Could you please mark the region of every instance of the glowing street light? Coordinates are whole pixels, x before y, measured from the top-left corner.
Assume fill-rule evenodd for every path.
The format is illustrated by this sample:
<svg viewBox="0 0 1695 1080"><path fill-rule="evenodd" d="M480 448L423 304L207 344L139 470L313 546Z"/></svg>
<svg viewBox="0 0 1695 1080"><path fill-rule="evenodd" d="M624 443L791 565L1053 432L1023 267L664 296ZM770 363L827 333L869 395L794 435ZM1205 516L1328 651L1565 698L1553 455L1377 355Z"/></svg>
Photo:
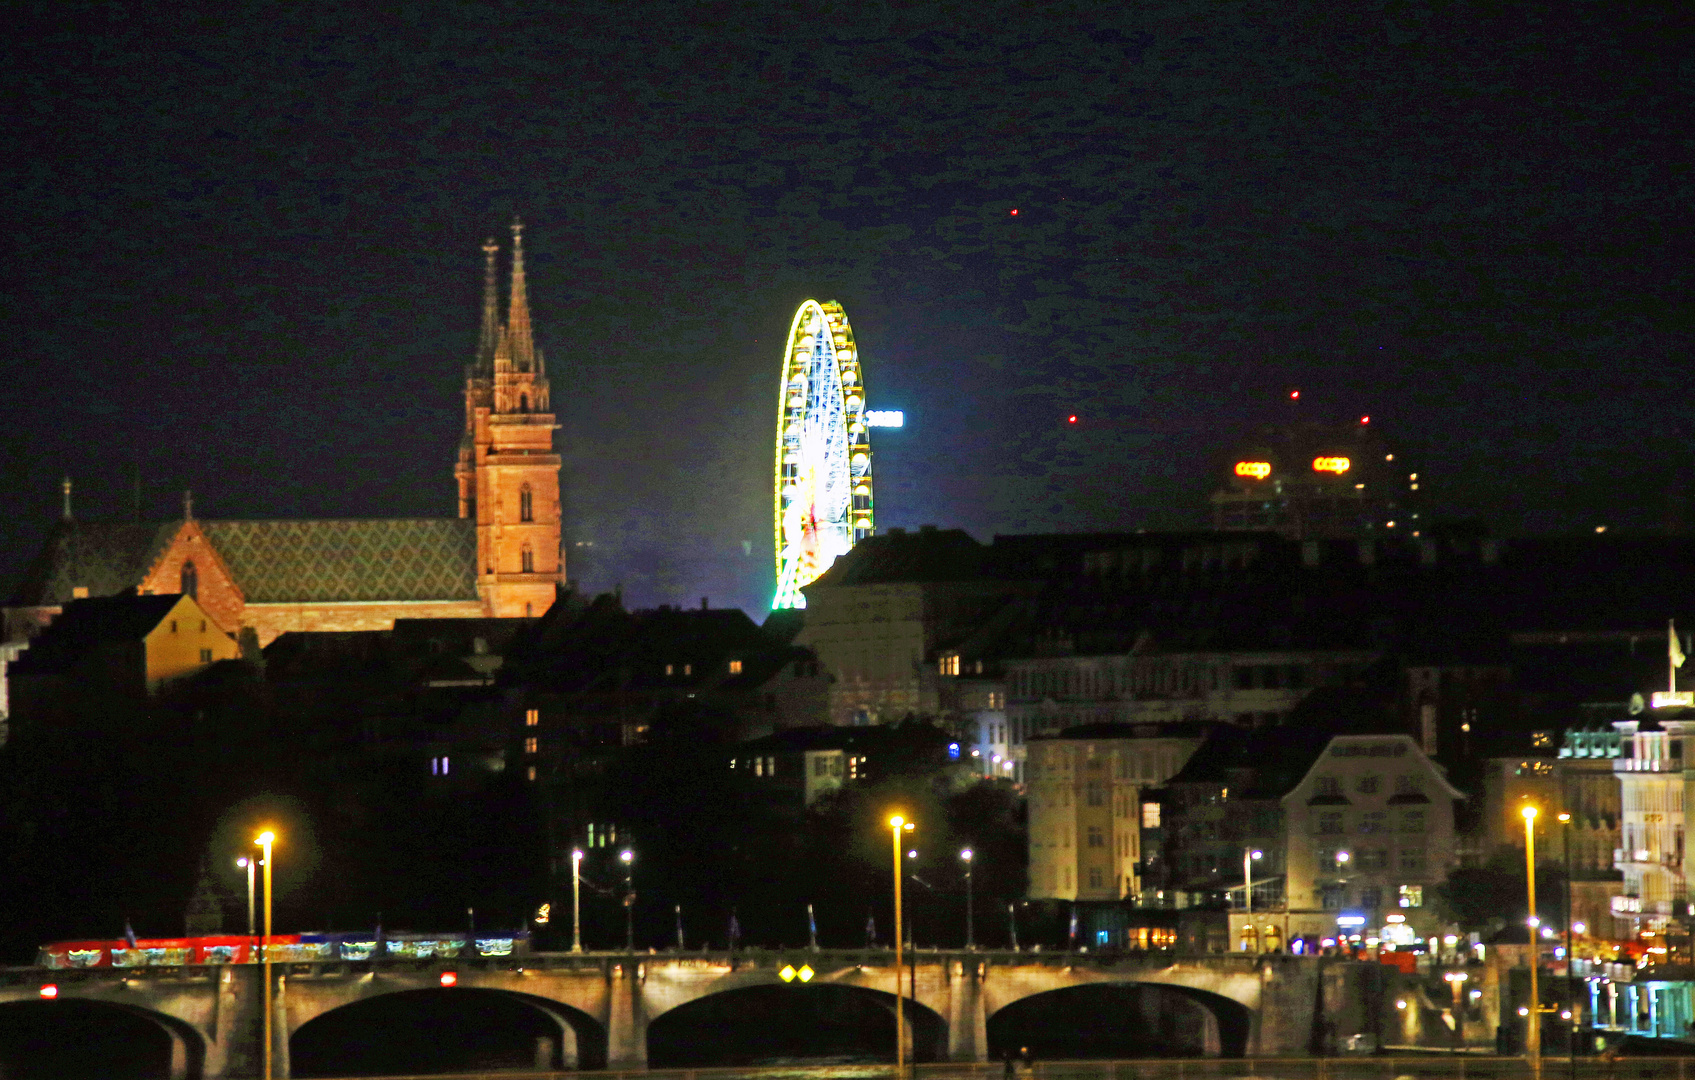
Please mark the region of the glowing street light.
<svg viewBox="0 0 1695 1080"><path fill-rule="evenodd" d="M1263 856L1263 851L1256 849L1248 849L1244 851L1243 859L1245 890L1245 912L1251 916L1252 910L1252 883L1251 868L1253 861L1260 860Z"/></svg>
<svg viewBox="0 0 1695 1080"><path fill-rule="evenodd" d="M626 911L626 938L627 952L633 953L633 908L636 896L633 884L633 866L634 854L632 849L626 848L620 852L619 857L625 868L625 892L624 903Z"/></svg>
<svg viewBox="0 0 1695 1080"><path fill-rule="evenodd" d="M262 848L264 895L264 938L261 946L263 962L263 1080L273 1080L272 1013L272 959L269 945L273 927L273 894L272 847L275 840L275 833L267 828L253 842Z"/></svg>
<svg viewBox="0 0 1695 1080"><path fill-rule="evenodd" d="M247 883L247 933L250 939L256 934L255 920L255 887L256 861L245 856L236 860L236 866L246 869Z"/></svg>
<svg viewBox="0 0 1695 1080"><path fill-rule="evenodd" d="M580 866L585 853L579 847L571 852L572 866L573 928L573 942L572 951L578 953L582 952L580 914Z"/></svg>
<svg viewBox="0 0 1695 1080"><path fill-rule="evenodd" d="M973 850L967 846L960 853L960 857L965 864L966 904L966 939L965 946L967 950L974 949L974 922L972 877L974 854Z"/></svg>
<svg viewBox="0 0 1695 1080"><path fill-rule="evenodd" d="M1536 806L1528 804L1521 809L1525 830L1526 850L1528 917L1530 951L1529 962L1530 980L1526 1047L1533 1073L1540 1077L1541 1067L1540 1024L1540 1005L1538 975L1541 945L1536 931L1539 924L1536 912L1534 834L1534 825L1539 810Z"/></svg>
<svg viewBox="0 0 1695 1080"><path fill-rule="evenodd" d="M902 881L903 877L902 856L902 835L915 829L914 823L907 821L901 814L894 814L887 820L892 836L895 965L895 980L897 995L896 1022L897 1080L904 1075L905 1063L905 1047L904 998L901 987L902 951Z"/></svg>

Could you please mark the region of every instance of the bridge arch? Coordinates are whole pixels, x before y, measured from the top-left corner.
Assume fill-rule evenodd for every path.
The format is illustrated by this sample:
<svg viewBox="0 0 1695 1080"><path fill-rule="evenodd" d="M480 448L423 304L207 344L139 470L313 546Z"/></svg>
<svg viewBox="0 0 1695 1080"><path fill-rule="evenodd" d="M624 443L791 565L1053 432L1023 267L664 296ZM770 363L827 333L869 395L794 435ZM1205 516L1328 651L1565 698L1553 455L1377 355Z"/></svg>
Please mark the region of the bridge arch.
<svg viewBox="0 0 1695 1080"><path fill-rule="evenodd" d="M191 1025L175 1017L139 1006L93 998L65 997L52 1000L17 1000L0 1003L0 1075L12 1080L105 1080L200 1080L204 1070L206 1044L204 1036Z"/></svg>
<svg viewBox="0 0 1695 1080"><path fill-rule="evenodd" d="M647 1028L647 1061L650 1068L737 1066L786 1063L798 1060L825 1063L894 1060L895 994L847 982L820 980L786 985L772 980L728 985L668 1009L651 1019ZM949 1033L944 1018L923 1004L907 999L903 1004L913 1062L946 1061Z"/></svg>
<svg viewBox="0 0 1695 1080"><path fill-rule="evenodd" d="M355 1001L326 1010L300 1025L289 1038L290 1072L295 1077L418 1075L504 1069L598 1069L606 1066L607 1042L605 1029L593 1017L558 1000L510 990L464 986L451 988L411 988L364 996Z"/></svg>
<svg viewBox="0 0 1695 1080"><path fill-rule="evenodd" d="M994 1060L1027 1048L1036 1059L1118 1059L1151 1057L1244 1056L1252 1028L1252 1014L1246 1005L1224 995L1178 983L1103 979L1043 990L1012 1000L986 1016L988 1053Z"/></svg>

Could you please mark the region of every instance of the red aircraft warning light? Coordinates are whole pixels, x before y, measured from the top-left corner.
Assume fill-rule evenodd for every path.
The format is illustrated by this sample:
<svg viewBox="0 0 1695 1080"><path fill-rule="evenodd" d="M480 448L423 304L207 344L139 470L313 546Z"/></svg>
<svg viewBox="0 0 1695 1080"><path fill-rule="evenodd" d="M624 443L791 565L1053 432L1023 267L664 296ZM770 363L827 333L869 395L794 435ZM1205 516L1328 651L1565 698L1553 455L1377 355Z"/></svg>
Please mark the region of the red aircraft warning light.
<svg viewBox="0 0 1695 1080"><path fill-rule="evenodd" d="M1010 211L1010 216L1018 216L1019 212L1018 208L1012 208Z"/></svg>
<svg viewBox="0 0 1695 1080"><path fill-rule="evenodd" d="M1368 415L1363 415L1360 420L1361 425L1368 425L1372 418Z"/></svg>
<svg viewBox="0 0 1695 1080"><path fill-rule="evenodd" d="M1072 424L1076 424L1078 422L1078 418L1075 414L1068 416L1068 423Z"/></svg>
<svg viewBox="0 0 1695 1080"><path fill-rule="evenodd" d="M58 996L59 990L55 984L45 984L40 987L39 992L40 997L44 999L53 999Z"/></svg>
<svg viewBox="0 0 1695 1080"><path fill-rule="evenodd" d="M440 985L445 988L449 988L455 986L457 982L457 976L455 972L449 971L443 971L440 976Z"/></svg>
<svg viewBox="0 0 1695 1080"><path fill-rule="evenodd" d="M1298 400L1300 397L1300 392L1297 388L1296 390L1291 390L1289 395L1291 400Z"/></svg>

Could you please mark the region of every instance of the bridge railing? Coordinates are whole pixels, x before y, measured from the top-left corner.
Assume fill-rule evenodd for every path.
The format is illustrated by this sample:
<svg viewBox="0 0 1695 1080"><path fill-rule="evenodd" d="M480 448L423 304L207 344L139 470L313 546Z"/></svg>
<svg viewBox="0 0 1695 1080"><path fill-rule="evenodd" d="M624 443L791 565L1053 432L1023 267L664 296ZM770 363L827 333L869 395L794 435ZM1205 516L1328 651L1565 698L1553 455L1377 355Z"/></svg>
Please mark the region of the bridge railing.
<svg viewBox="0 0 1695 1080"><path fill-rule="evenodd" d="M1311 1058L1180 1059L1040 1062L1016 1069L1015 1080L1405 1080L1533 1080L1536 1076L1526 1058L1434 1054L1402 1057L1382 1056ZM675 1069L588 1072L512 1072L386 1077L377 1080L683 1080L895 1080L895 1069L887 1064L837 1065L796 1065L788 1066ZM1541 1080L1695 1080L1695 1058L1635 1057L1612 1060L1579 1057L1574 1072L1568 1058L1544 1058ZM1005 1066L1000 1063L940 1063L919 1065L907 1071L912 1080L1005 1080Z"/></svg>

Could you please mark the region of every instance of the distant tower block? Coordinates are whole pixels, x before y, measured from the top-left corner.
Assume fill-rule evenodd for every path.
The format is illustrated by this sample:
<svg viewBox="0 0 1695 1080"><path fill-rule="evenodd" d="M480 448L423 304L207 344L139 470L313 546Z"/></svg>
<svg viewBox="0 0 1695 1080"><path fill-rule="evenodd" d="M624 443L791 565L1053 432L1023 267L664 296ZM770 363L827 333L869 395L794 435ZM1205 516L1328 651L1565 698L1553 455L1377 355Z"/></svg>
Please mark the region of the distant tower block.
<svg viewBox="0 0 1695 1080"><path fill-rule="evenodd" d="M772 609L805 607L800 589L817 578L858 541L873 533L871 451L865 413L865 391L858 354L846 315L839 302L808 300L796 311L785 346L775 449L775 542L776 588Z"/></svg>

